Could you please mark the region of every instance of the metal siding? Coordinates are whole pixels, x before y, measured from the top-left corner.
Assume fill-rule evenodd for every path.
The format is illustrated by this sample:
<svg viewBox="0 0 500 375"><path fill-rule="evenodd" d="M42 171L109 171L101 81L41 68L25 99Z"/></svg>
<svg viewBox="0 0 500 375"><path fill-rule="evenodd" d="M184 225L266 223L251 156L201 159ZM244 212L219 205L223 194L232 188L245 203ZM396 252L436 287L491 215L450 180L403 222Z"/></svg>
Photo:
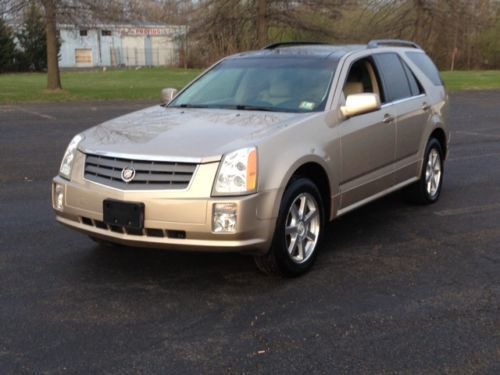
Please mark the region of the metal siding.
<svg viewBox="0 0 500 375"><path fill-rule="evenodd" d="M80 28L66 27L60 29L61 44L60 53L60 67L65 68L79 67L75 60L76 49L92 49L92 66L140 66L151 65L155 66L176 65L179 60L177 45L173 38L180 33L181 28L169 26L165 27L156 26L152 27L130 27L131 32L121 32L125 29L120 26L107 25L97 28L81 28L87 30L87 36L80 37ZM160 30L158 34L147 36L142 32L152 29ZM108 30L112 31L112 36L102 36L101 30ZM138 31L134 36L134 30Z"/></svg>

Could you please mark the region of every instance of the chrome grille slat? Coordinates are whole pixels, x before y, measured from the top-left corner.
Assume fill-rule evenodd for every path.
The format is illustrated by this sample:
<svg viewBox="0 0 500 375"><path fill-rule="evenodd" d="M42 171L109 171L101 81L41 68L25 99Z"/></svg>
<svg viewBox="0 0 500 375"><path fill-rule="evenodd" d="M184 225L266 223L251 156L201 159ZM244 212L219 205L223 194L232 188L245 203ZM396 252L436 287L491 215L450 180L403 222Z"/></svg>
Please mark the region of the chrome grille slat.
<svg viewBox="0 0 500 375"><path fill-rule="evenodd" d="M143 190L154 189L159 190L184 189L188 187L197 165L194 163L182 163L176 162L154 161L135 160L87 154L86 156L84 176L88 180L101 184L124 190ZM132 167L136 172L134 179L128 183L124 182L121 178L121 173L124 167Z"/></svg>

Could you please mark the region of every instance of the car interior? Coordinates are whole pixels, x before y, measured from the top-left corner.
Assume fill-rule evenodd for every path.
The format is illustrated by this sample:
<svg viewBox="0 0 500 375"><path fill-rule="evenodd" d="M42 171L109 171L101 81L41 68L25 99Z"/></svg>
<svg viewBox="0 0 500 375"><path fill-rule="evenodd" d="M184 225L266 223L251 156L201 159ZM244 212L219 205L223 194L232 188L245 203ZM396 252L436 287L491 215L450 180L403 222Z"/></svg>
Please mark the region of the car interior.
<svg viewBox="0 0 500 375"><path fill-rule="evenodd" d="M382 99L382 94L373 63L370 59L366 58L359 60L352 64L343 88L343 92L346 99L350 95L364 93L375 93Z"/></svg>

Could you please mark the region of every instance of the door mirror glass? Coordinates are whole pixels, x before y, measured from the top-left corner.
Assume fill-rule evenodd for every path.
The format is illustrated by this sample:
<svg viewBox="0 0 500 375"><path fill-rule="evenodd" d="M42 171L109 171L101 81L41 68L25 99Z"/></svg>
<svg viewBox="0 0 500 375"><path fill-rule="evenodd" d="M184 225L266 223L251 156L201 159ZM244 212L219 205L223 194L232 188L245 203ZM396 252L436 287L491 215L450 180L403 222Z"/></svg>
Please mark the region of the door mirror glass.
<svg viewBox="0 0 500 375"><path fill-rule="evenodd" d="M348 94L345 105L340 108L342 114L345 118L349 118L358 115L378 110L381 107L379 95L374 93L362 93L349 95Z"/></svg>
<svg viewBox="0 0 500 375"><path fill-rule="evenodd" d="M177 94L178 90L174 88L166 88L161 91L161 100L162 104L166 105L170 103Z"/></svg>

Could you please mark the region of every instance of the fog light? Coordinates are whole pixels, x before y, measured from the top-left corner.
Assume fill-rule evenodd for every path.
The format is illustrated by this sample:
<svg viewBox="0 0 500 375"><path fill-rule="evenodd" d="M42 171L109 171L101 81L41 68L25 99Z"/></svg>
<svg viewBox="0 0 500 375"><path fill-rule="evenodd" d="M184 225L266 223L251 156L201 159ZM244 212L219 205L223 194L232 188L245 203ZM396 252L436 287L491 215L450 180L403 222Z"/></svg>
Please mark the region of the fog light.
<svg viewBox="0 0 500 375"><path fill-rule="evenodd" d="M61 211L63 210L64 200L64 186L59 184L55 184L54 195L54 205L55 209Z"/></svg>
<svg viewBox="0 0 500 375"><path fill-rule="evenodd" d="M237 209L236 204L232 203L216 203L213 208L213 232L217 233L232 232L236 232L237 218Z"/></svg>

